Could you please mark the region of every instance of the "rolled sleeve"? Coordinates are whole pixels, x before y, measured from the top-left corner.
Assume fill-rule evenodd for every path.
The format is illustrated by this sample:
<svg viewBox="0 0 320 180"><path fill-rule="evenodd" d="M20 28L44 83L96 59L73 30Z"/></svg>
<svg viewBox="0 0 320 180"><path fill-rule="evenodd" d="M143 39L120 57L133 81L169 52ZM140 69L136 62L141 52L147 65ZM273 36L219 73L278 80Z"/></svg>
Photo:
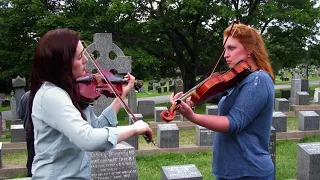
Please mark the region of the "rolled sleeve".
<svg viewBox="0 0 320 180"><path fill-rule="evenodd" d="M107 125L103 125L106 126L113 126L113 127L117 126L118 122L117 117L117 115L113 108L109 106L110 107L108 107L104 110L99 118L98 118L100 122L103 121L108 121L104 123L109 124Z"/></svg>
<svg viewBox="0 0 320 180"><path fill-rule="evenodd" d="M248 117L245 112L242 111L238 109L234 108L233 108L227 116L227 119L228 117L230 123L229 128L227 133L231 133L235 132L236 133L241 131L251 122L251 118Z"/></svg>
<svg viewBox="0 0 320 180"><path fill-rule="evenodd" d="M113 127L116 127L118 123L116 112L110 106L105 109L98 118L93 111L92 106L89 106L82 111L86 114L87 118L92 126L95 128Z"/></svg>
<svg viewBox="0 0 320 180"><path fill-rule="evenodd" d="M109 133L108 142L109 142L113 145L111 146L115 146L117 144L120 133L118 132L117 128L113 127L105 127L108 131L109 132L108 135Z"/></svg>
<svg viewBox="0 0 320 180"><path fill-rule="evenodd" d="M251 80L247 81L239 87L240 89L235 101L227 116L230 122L229 131L226 133L236 133L244 130L255 118L263 109L267 102L269 94L269 89L267 84L265 78L258 75L255 75Z"/></svg>

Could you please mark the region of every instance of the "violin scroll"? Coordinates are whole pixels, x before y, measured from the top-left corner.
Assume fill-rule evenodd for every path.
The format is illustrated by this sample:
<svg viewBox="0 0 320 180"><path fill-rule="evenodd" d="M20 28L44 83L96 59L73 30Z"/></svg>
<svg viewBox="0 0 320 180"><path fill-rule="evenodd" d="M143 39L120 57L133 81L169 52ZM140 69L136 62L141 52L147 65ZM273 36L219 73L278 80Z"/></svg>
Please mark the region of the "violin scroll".
<svg viewBox="0 0 320 180"><path fill-rule="evenodd" d="M169 122L173 120L176 114L176 110L175 105L173 106L168 110L163 110L160 114L160 116L164 121Z"/></svg>

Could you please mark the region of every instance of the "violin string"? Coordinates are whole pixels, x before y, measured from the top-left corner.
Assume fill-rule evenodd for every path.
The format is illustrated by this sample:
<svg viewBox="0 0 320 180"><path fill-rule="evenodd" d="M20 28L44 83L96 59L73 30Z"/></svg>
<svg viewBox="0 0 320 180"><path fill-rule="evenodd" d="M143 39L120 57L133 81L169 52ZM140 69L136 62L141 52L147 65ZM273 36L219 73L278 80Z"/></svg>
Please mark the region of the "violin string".
<svg viewBox="0 0 320 180"><path fill-rule="evenodd" d="M85 51L83 51L87 54L87 58L88 56L90 60L97 69L101 75L102 77L109 86L112 91L116 96L119 100L122 106L125 107L126 107L126 104L125 103L120 96L113 87L113 86L108 83L110 83L104 76L101 70L101 67L98 67L98 64L94 63L95 60L92 54L89 49L90 44L89 46L86 45L84 41L83 40L83 44L85 45ZM131 113L128 112L130 111L125 108L124 109L128 115L129 114ZM131 114L134 117L130 119L133 123L136 122L132 119L135 118L133 114Z"/></svg>
<svg viewBox="0 0 320 180"><path fill-rule="evenodd" d="M225 50L226 50L224 46L229 38L231 36L227 35L229 36L227 37L223 44L223 49L222 53L221 53L219 58L216 64L215 63L215 67L214 67L212 72L211 70L211 73L209 77L211 77L213 75L216 68L218 64L222 58L223 54L224 56ZM234 34L238 27L237 28L237 25L232 33L231 38L232 38ZM232 26L230 30L230 33L233 29L233 27L236 22L233 22Z"/></svg>
<svg viewBox="0 0 320 180"><path fill-rule="evenodd" d="M95 60L94 56L90 52L89 48L84 41L80 41L84 44L85 48L84 52L89 56L89 58L94 65L97 69L107 84L108 84L112 91L116 96L120 102L127 114L129 114L133 117L131 118L129 117L132 122L133 123L134 123L138 120L133 113L129 108L124 101L120 96L111 83L105 76L102 72L101 69L102 69L99 64L95 62ZM149 134L144 134L143 136L145 140L149 143L150 142L156 145L154 141L147 135Z"/></svg>
<svg viewBox="0 0 320 180"><path fill-rule="evenodd" d="M225 48L224 47L222 52L223 53L221 53L217 63L215 65L212 72L211 73L209 77L213 77L211 76L213 75L216 68L218 64L222 58L222 56L223 56L225 52Z"/></svg>
<svg viewBox="0 0 320 180"><path fill-rule="evenodd" d="M182 95L181 97L176 100L176 101L183 100L185 98L189 97L194 91L196 89L207 81L207 79L211 78L212 77L217 66L225 52L225 50L224 46L230 36L230 33L224 42L223 45L223 50L220 54L220 56L217 61L210 75L195 86ZM238 27L236 26L234 30L235 31L232 31L233 29L234 24L238 22L234 21L231 27L230 32L232 32L231 38L232 38L234 34Z"/></svg>

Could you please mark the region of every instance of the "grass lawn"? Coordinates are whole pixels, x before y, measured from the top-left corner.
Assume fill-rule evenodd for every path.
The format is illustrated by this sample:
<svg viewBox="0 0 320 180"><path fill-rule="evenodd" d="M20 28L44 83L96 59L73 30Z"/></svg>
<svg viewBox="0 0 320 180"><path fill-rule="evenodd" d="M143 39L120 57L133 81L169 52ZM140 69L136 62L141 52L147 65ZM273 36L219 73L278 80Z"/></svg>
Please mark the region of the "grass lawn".
<svg viewBox="0 0 320 180"><path fill-rule="evenodd" d="M161 166L166 166L188 164L195 164L201 173L204 180L210 180L214 178L211 172L212 160L212 151L205 151L205 152L181 154L174 154L170 153L166 154L161 154L146 156L136 156L139 180L161 179ZM296 167L297 145L298 143L307 142L320 142L320 136L310 136L298 141L294 141L280 140L276 142L276 176L277 180L293 179L296 178ZM27 157L26 152L12 152L10 153L3 153L2 158L3 165L12 165L25 164ZM190 130L181 130L179 134L179 142L181 145L186 144L195 144L195 128ZM287 117L287 127L288 131L298 129L298 121L297 117ZM118 114L119 125L126 125L129 123L124 118L128 116L122 108ZM171 94L169 92L160 94L155 91L145 93L137 93L137 98ZM147 144L141 135L139 138L139 147L151 146L151 144ZM205 113L205 105L195 107L196 112L203 114ZM310 86L310 99L313 99L314 89L320 86ZM7 138L1 140L2 142L6 141L10 141L11 136L8 131L4 133ZM168 103L156 104L156 106L165 106L169 107L172 106ZM0 107L0 111L5 111L10 110L10 107ZM25 174L19 174L11 178L25 177ZM280 90L276 90L276 98L280 97ZM154 121L154 118L145 118L144 121ZM157 134L154 132L153 140L156 142L157 138ZM280 84L284 82L279 82L276 84Z"/></svg>
<svg viewBox="0 0 320 180"><path fill-rule="evenodd" d="M205 151L205 152L181 154L160 154L148 156L136 156L139 180L161 179L161 166L179 165L186 164L195 164L201 173L204 180L215 179L211 173L212 157L212 151ZM320 136L312 136L303 139L299 142L282 140L276 142L276 175L278 180L291 179L296 178L296 154L297 144L301 142L313 142L317 141L320 142ZM17 152L13 153L3 153L3 164L10 165L25 164L27 156L25 152ZM179 142L181 145L186 144L195 144L196 141L195 136L195 129L188 130L181 130L179 134ZM288 130L297 130L298 126L298 117L287 117L287 124ZM119 119L119 124L125 125L128 122L123 119L126 115L125 111L121 110L118 115ZM139 140L139 147L145 147L152 146L151 144L147 144L145 140L140 135ZM205 113L205 104L200 106L196 107L196 112L201 113ZM18 174L12 178L24 177L26 174ZM157 142L157 135L154 131L153 141ZM4 141L10 141L10 133L6 132L8 138ZM169 106L168 102L163 104L158 104L158 106ZM153 118L146 118L145 121L154 121Z"/></svg>
<svg viewBox="0 0 320 180"><path fill-rule="evenodd" d="M195 164L203 176L203 180L210 180L215 179L211 172L212 160L212 151L206 151L204 152L185 154L160 154L149 156L138 156L137 159L139 180L157 179L161 179L161 166L177 165L190 164ZM276 179L278 180L295 179L297 170L296 168L297 160L296 162L297 150L297 143L314 142L320 142L320 136L310 136L312 137L307 137L298 142L296 141L276 141Z"/></svg>
<svg viewBox="0 0 320 180"><path fill-rule="evenodd" d="M195 164L199 170L202 175L204 180L208 180L215 179L211 173L212 159L212 151L206 151L204 152L195 153L179 154L170 153L166 154L159 154L147 156L142 156L140 155L136 157L139 180L161 179L161 166L181 165L186 164ZM320 135L307 137L299 141L294 141L282 140L276 142L276 179L279 180L292 179L296 178L296 167L297 145L298 143L313 142L320 142L320 136ZM2 161L6 165L12 165L25 164L27 156L25 152L14 152L10 153L4 153ZM180 141L180 144L190 143L188 142L194 141L194 133L190 130L183 130L182 136L184 140ZM26 176L23 174L19 174L13 177L14 178Z"/></svg>
<svg viewBox="0 0 320 180"><path fill-rule="evenodd" d="M11 107L9 106L4 107L0 106L0 112L3 111L7 111L11 110Z"/></svg>

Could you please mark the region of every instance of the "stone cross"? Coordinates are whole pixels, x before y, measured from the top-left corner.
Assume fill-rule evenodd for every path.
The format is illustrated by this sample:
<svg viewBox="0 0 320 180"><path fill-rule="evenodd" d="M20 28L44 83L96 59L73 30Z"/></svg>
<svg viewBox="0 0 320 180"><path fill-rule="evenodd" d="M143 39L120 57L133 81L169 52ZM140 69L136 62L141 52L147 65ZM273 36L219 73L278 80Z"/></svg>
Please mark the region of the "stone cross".
<svg viewBox="0 0 320 180"><path fill-rule="evenodd" d="M89 52L97 55L96 60L103 70L108 70L113 69L117 70L118 74L122 76L127 73L131 73L132 66L131 65L131 56L125 56L122 50L116 45L112 41L112 33L95 33L93 37L94 42L87 47L88 51ZM108 105L110 105L114 98L108 98L102 95L100 98L93 103L94 110L95 114L99 115ZM91 72L97 69L91 60L93 58L88 58L87 68L88 72L93 73ZM111 57L113 55L116 57Z"/></svg>
<svg viewBox="0 0 320 180"><path fill-rule="evenodd" d="M108 175L105 177L111 177L108 179L124 179L124 177L129 177L129 179L137 179L136 167L135 160L135 156L132 152L134 153L134 149L131 145L132 150L127 149L123 150L128 154L127 157L116 157L110 154L114 153L124 148L116 148L122 145L118 145L115 149L109 152L94 152L91 157L92 161L92 179L104 179L104 173ZM122 50L116 45L112 41L112 33L95 33L93 37L94 42L87 47L87 52L96 55L95 59L102 69L103 70L108 70L113 69L117 70L119 76L123 76L127 73L131 73L132 66L131 65L131 57L125 56ZM101 95L98 100L94 101L93 106L93 110L96 115L100 115L103 110L112 103L112 101L115 99L106 97L103 95ZM92 61L92 58L86 54L88 57L87 69L89 73L94 73L97 69ZM120 173L121 175L117 177L117 173ZM106 158L101 159L104 155ZM123 162L118 160L123 159ZM128 97L130 100L130 93ZM126 166L128 163L130 167ZM132 101L133 105L134 100ZM104 166L107 165L108 167Z"/></svg>

